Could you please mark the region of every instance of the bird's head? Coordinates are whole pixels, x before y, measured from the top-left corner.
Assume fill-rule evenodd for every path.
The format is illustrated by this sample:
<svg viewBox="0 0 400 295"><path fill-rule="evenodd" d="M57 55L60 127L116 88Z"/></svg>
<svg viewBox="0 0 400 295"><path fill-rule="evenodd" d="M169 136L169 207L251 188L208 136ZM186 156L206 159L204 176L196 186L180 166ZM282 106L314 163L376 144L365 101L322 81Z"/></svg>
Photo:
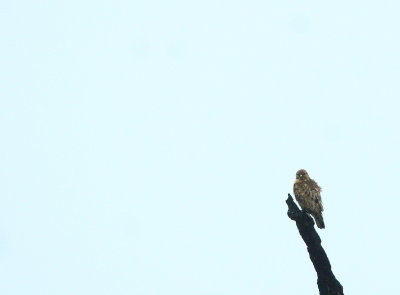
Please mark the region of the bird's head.
<svg viewBox="0 0 400 295"><path fill-rule="evenodd" d="M309 179L309 177L307 171L303 169L301 169L297 171L296 174L296 179L300 180L304 180Z"/></svg>

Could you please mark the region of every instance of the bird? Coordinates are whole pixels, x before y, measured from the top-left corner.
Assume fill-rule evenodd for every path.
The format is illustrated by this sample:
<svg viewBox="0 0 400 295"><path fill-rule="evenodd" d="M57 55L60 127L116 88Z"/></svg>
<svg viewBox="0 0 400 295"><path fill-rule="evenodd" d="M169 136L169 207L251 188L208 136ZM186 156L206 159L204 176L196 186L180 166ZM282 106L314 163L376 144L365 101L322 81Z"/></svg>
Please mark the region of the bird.
<svg viewBox="0 0 400 295"><path fill-rule="evenodd" d="M310 178L306 170L301 169L296 172L296 177L293 188L294 193L297 201L303 210L307 213L311 214L314 218L318 228L323 229L325 228L325 226L322 214L323 210L323 206L321 196L321 188L317 183L317 182Z"/></svg>

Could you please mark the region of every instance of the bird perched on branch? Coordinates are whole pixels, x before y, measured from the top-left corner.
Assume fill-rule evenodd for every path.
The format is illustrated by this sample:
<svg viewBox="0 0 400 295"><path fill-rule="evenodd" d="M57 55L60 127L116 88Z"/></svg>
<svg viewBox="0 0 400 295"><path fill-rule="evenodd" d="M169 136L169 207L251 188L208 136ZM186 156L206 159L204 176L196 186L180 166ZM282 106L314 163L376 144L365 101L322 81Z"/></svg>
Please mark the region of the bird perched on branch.
<svg viewBox="0 0 400 295"><path fill-rule="evenodd" d="M296 175L296 179L294 185L293 190L297 201L303 210L313 216L318 227L322 229L325 228L324 222L322 214L323 210L323 206L320 194L321 189L318 185L314 180L310 178L306 170L302 169L297 171Z"/></svg>

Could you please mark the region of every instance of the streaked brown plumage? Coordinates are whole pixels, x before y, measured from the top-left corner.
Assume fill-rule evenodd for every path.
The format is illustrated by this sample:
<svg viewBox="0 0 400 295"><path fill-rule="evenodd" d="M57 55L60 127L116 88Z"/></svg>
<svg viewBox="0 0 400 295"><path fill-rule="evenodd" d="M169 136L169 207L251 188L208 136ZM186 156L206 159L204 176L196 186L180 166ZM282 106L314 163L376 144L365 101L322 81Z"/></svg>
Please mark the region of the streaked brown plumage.
<svg viewBox="0 0 400 295"><path fill-rule="evenodd" d="M318 227L322 229L325 228L324 222L322 214L323 210L323 206L320 194L321 189L318 185L314 180L310 178L306 170L302 169L296 172L296 178L293 189L296 199L302 209L313 216Z"/></svg>

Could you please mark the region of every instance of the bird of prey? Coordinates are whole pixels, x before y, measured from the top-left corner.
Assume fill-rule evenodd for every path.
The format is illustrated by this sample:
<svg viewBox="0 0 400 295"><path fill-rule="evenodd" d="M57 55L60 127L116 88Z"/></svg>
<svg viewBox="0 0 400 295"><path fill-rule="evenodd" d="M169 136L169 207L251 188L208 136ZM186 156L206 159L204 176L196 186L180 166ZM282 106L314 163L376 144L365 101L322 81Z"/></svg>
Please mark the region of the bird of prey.
<svg viewBox="0 0 400 295"><path fill-rule="evenodd" d="M322 229L326 227L325 226L322 214L323 210L323 206L320 194L322 190L314 180L310 178L306 170L302 169L297 171L294 185L293 190L297 201L303 210L313 216L318 227L318 228Z"/></svg>

